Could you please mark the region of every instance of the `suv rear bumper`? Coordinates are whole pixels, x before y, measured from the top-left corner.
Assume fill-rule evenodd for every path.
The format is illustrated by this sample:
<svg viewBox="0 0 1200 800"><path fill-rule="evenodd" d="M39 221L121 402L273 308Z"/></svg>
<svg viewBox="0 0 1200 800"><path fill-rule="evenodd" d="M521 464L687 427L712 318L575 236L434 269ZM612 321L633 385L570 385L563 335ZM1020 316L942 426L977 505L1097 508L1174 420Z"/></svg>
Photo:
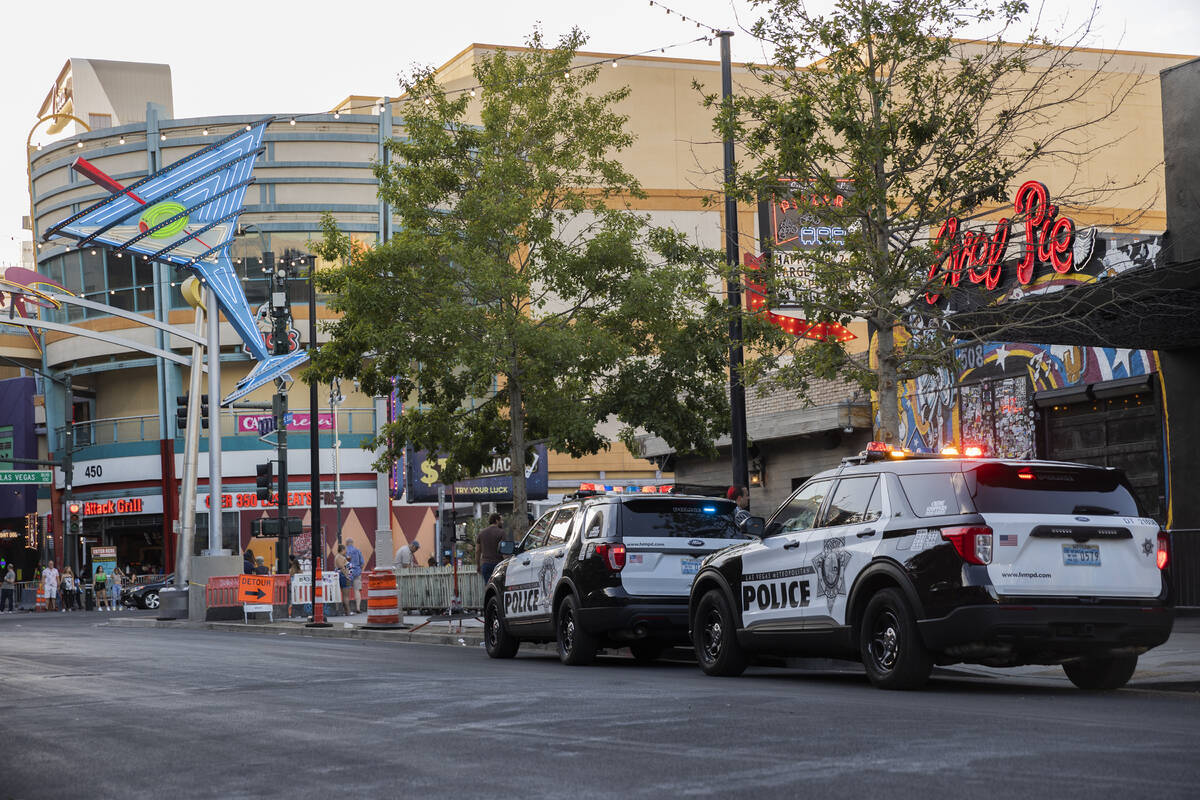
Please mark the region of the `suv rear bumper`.
<svg viewBox="0 0 1200 800"><path fill-rule="evenodd" d="M580 624L590 632L604 635L618 641L634 641L650 639L680 643L687 643L688 621L688 598L684 597L678 601L646 602L631 598L613 605L586 607L579 609Z"/></svg>
<svg viewBox="0 0 1200 800"><path fill-rule="evenodd" d="M1124 648L1147 649L1164 643L1171 633L1174 617L1173 609L1159 605L1120 605L999 604L960 607L941 618L918 621L918 626L927 647L934 650L969 655L971 645L998 645L1017 653L1054 653L1066 656Z"/></svg>

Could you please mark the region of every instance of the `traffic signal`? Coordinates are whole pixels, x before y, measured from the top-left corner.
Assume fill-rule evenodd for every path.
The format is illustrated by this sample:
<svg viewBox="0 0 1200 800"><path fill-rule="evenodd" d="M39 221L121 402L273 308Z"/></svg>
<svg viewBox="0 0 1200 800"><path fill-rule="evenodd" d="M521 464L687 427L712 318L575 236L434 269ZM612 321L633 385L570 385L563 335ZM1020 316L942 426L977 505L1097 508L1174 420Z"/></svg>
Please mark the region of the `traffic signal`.
<svg viewBox="0 0 1200 800"><path fill-rule="evenodd" d="M269 461L265 463L257 465L256 470L256 495L259 500L269 500L272 494L273 474L273 462Z"/></svg>
<svg viewBox="0 0 1200 800"><path fill-rule="evenodd" d="M179 430L185 430L187 422L187 410L190 392L185 394L177 396L176 422ZM201 406L200 410L201 418L201 425L202 429L209 429L209 395L201 395Z"/></svg>
<svg viewBox="0 0 1200 800"><path fill-rule="evenodd" d="M78 502L73 502L68 505L68 532L72 535L78 535L81 531L81 523L80 516L81 506Z"/></svg>

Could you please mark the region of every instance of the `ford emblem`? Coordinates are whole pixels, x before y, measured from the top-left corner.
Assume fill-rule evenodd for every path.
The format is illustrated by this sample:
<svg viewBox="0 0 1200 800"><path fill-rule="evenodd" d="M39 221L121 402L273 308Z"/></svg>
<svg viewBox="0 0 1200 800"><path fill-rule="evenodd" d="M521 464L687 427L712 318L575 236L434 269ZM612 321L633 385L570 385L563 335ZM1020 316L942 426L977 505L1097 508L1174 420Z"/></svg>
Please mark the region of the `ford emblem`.
<svg viewBox="0 0 1200 800"><path fill-rule="evenodd" d="M1087 517L1079 516L1077 516L1074 519L1077 521L1084 522L1088 522L1091 520Z"/></svg>
<svg viewBox="0 0 1200 800"><path fill-rule="evenodd" d="M704 541L700 539L693 539L688 542L688 545L692 547L701 547L704 545Z"/></svg>

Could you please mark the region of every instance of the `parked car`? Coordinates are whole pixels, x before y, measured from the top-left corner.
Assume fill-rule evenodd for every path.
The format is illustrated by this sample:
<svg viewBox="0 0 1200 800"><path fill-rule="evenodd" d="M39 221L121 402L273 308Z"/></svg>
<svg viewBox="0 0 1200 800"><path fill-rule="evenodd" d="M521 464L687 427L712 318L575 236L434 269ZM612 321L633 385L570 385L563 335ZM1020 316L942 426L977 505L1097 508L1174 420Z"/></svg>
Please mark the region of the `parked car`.
<svg viewBox="0 0 1200 800"><path fill-rule="evenodd" d="M1121 470L1071 463L948 456L918 457L874 443L868 451L810 479L777 510L766 525L761 541L747 542L709 557L700 569L690 594L691 634L699 664L709 675L739 675L754 654L828 656L861 659L870 681L880 688L917 688L928 679L933 665L961 662L989 665L1060 664L1073 684L1084 689L1118 689L1134 674L1139 654L1166 641L1174 623L1168 588L1169 540L1154 520L1141 516L1133 491Z"/></svg>
<svg viewBox="0 0 1200 800"><path fill-rule="evenodd" d="M628 646L637 660L654 660L666 646L687 643L689 589L703 557L744 539L746 535L734 522L735 503L710 497L671 495L601 495L582 492L544 514L515 547L515 553L496 568L485 590L485 647L492 658L512 658L522 641L556 642L561 662L571 665L589 664L600 647Z"/></svg>
<svg viewBox="0 0 1200 800"><path fill-rule="evenodd" d="M145 609L157 609L160 603L159 590L174 582L174 574L169 574L163 578L146 584L131 586L123 586L121 594L121 600L124 605Z"/></svg>

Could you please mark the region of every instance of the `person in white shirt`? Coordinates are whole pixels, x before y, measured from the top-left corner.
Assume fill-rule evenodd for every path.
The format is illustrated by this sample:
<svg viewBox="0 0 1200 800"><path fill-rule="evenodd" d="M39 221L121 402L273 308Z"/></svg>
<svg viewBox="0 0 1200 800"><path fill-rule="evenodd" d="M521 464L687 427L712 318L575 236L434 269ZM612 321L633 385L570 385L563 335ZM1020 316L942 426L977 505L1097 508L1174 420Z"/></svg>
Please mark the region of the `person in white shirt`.
<svg viewBox="0 0 1200 800"><path fill-rule="evenodd" d="M409 568L419 566L415 556L420 547L419 541L415 540L402 546L397 553L396 564L402 568Z"/></svg>
<svg viewBox="0 0 1200 800"><path fill-rule="evenodd" d="M47 569L43 573L43 583L44 593L47 605L47 610L52 611L57 610L58 603L57 602L60 573L55 567L53 561L49 561Z"/></svg>

